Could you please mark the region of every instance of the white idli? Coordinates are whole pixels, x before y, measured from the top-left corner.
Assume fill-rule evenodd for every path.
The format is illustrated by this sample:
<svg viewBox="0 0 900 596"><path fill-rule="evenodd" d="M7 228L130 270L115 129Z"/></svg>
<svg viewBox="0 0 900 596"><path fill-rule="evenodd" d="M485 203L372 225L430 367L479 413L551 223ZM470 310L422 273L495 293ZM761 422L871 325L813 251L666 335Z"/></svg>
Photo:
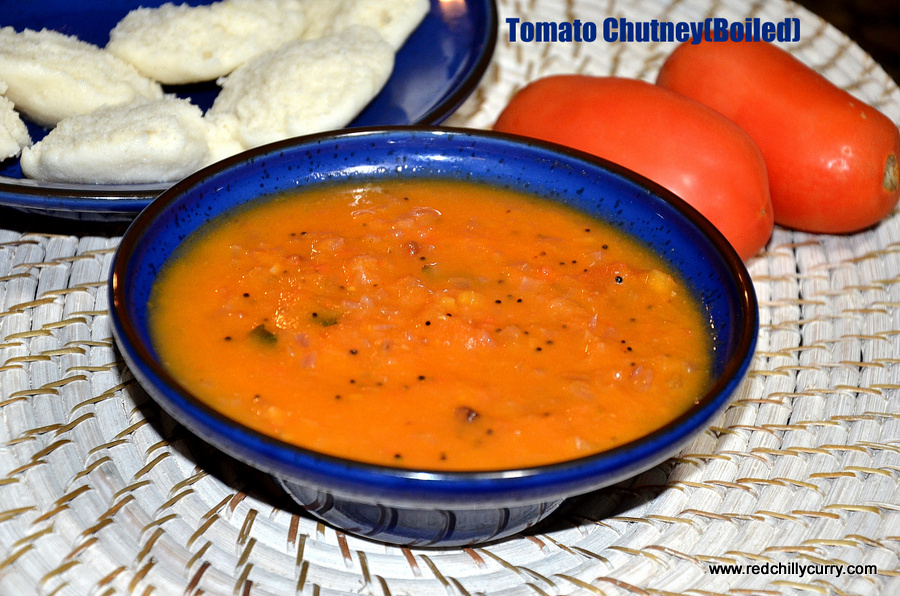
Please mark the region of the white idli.
<svg viewBox="0 0 900 596"><path fill-rule="evenodd" d="M17 156L23 147L29 146L32 142L26 126L11 101L3 96L8 86L0 80L0 161L8 158Z"/></svg>
<svg viewBox="0 0 900 596"><path fill-rule="evenodd" d="M290 42L243 65L220 81L222 88L207 116L231 115L235 120L237 138L247 149L286 138L344 127L375 97L387 81L393 68L394 50L373 28L352 26L340 34L311 40Z"/></svg>
<svg viewBox="0 0 900 596"><path fill-rule="evenodd" d="M140 74L129 64L93 45L51 30L17 32L11 27L2 27L0 31L0 78L8 84L6 96L25 117L43 126L53 126L62 119L92 111L104 105L119 105L131 103L138 97L159 98L163 94L159 84Z"/></svg>
<svg viewBox="0 0 900 596"><path fill-rule="evenodd" d="M334 0L342 6L334 16L328 31L330 33L337 33L353 25L365 25L376 29L396 50L400 49L408 37L420 24L430 8L429 0Z"/></svg>
<svg viewBox="0 0 900 596"><path fill-rule="evenodd" d="M167 96L161 99L138 101L127 106L104 107L87 114L65 119L43 139L31 147L23 150L20 162L24 174L31 178L47 181L107 184L164 182L178 180L208 164L210 160L207 137L207 127L200 109L187 101L173 96Z"/></svg>
<svg viewBox="0 0 900 596"><path fill-rule="evenodd" d="M210 155L210 162L216 162L241 152L246 149L238 138L238 123L236 117L231 114L221 114L217 115L207 115L204 119L207 125L207 136Z"/></svg>
<svg viewBox="0 0 900 596"><path fill-rule="evenodd" d="M311 39L339 33L352 25L362 25L371 27L376 30L398 51L410 34L421 22L430 9L429 0L303 0L306 24L303 34L303 39Z"/></svg>
<svg viewBox="0 0 900 596"><path fill-rule="evenodd" d="M112 30L106 49L136 67L141 73L165 84L182 84L213 80L229 73L241 64L300 36L304 25L302 0L226 0L206 5L194 6L166 3L156 8L138 8L128 13Z"/></svg>

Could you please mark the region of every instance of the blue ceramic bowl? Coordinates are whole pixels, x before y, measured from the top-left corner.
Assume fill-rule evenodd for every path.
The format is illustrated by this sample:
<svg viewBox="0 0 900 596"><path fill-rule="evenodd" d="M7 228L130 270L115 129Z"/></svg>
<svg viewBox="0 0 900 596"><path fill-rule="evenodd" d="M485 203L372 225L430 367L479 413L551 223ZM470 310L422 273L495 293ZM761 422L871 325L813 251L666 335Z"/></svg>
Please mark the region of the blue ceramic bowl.
<svg viewBox="0 0 900 596"><path fill-rule="evenodd" d="M197 435L228 454L276 477L297 502L316 516L345 531L391 543L421 546L464 545L494 540L516 533L543 519L566 499L626 479L671 457L721 411L744 376L752 357L758 330L757 306L750 278L739 257L707 220L671 193L624 168L563 147L493 133L450 129L397 127L364 129L309 137L267 146L202 170L172 187L140 214L125 235L116 254L110 286L114 335L122 354L138 381L166 411ZM222 416L182 388L159 363L148 333L147 301L156 276L182 242L204 224L236 207L286 190L352 180L375 180L398 177L463 179L522 190L576 207L642 239L688 281L708 311L715 331L714 382L692 409L657 432L615 449L573 461L531 468L484 472L445 472L403 469L361 463L320 454L272 439Z"/></svg>

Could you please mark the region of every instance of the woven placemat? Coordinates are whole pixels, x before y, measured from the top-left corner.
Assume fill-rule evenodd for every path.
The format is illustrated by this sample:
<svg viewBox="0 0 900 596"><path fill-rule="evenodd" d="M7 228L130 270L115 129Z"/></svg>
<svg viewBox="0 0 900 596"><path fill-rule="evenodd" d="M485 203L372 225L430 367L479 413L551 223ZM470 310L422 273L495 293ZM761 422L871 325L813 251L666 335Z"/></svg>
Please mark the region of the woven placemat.
<svg viewBox="0 0 900 596"><path fill-rule="evenodd" d="M748 264L761 302L760 342L753 365L732 406L679 456L623 484L579 498L533 531L495 544L469 549L419 550L387 546L344 535L300 512L263 476L209 448L174 423L149 400L122 363L110 337L105 283L118 235L54 225L51 235L37 223L25 227L0 214L0 274L0 595L276 595L295 594L450 595L664 595L900 594L900 214L865 233L835 238L777 230L765 252ZM784 2L561 0L501 0L500 19L602 21L606 16L682 21L721 16L732 20L800 18L803 39L790 50L900 123L900 90L871 59L834 29L807 12ZM639 43L547 44L510 43L502 32L494 61L478 90L449 124L488 128L513 91L539 75L575 71L652 79L671 46ZM720 564L757 565L723 573Z"/></svg>

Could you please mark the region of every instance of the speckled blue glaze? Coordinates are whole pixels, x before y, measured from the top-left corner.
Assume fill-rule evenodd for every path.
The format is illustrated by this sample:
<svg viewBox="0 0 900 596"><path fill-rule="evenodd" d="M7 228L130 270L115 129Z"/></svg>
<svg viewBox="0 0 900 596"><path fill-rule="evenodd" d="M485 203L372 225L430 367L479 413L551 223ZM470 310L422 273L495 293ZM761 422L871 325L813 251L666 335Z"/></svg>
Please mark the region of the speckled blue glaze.
<svg viewBox="0 0 900 596"><path fill-rule="evenodd" d="M391 543L424 546L464 545L498 539L529 527L556 509L565 499L626 479L671 457L722 410L747 371L754 350L758 328L757 304L749 276L737 255L708 221L674 195L629 171L585 154L542 143L489 132L431 128L380 128L317 136L272 145L203 170L169 189L133 222L116 253L110 286L113 327L119 349L140 383L165 410L196 434L227 453L275 476L298 503L315 515L343 530ZM301 449L261 435L214 412L177 384L159 365L148 336L146 302L156 275L185 238L219 215L265 196L293 189L350 180L445 177L478 181L528 192L574 206L639 237L681 273L707 308L715 333L715 383L690 411L655 433L614 450L562 464L496 472L454 473L402 469L355 463Z"/></svg>
<svg viewBox="0 0 900 596"><path fill-rule="evenodd" d="M450 3L430 0L430 11L396 55L393 73L382 90L348 126L355 127L420 124L437 125L453 113L478 85L493 54L498 28L495 0L466 0ZM170 184L119 185L65 184L33 181L24 178L17 159L0 160L0 204L30 213L88 221L129 221ZM0 26L11 26L17 29L53 29L102 47L108 42L110 30L132 9L162 5L166 0L43 0L36 2L17 0L0 0ZM205 111L212 105L219 89L214 82L168 87L166 91L189 99ZM36 142L47 134L47 129L28 123L31 138ZM189 0L190 5L208 4L213 0Z"/></svg>

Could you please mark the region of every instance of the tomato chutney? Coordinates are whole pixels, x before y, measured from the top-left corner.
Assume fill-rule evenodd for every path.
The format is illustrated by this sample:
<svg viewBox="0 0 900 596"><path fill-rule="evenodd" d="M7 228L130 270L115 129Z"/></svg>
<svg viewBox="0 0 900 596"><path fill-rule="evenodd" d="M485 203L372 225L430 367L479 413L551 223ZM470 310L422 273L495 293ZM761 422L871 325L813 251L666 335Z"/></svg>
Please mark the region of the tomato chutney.
<svg viewBox="0 0 900 596"><path fill-rule="evenodd" d="M154 348L173 377L195 396L226 416L271 437L318 452L362 462L414 469L467 471L521 468L569 460L619 446L660 428L689 409L709 386L712 362L710 319L688 286L639 241L605 223L566 206L508 190L458 181L404 181L323 187L284 194L218 218L190 237L166 266L150 295L150 324Z"/></svg>

